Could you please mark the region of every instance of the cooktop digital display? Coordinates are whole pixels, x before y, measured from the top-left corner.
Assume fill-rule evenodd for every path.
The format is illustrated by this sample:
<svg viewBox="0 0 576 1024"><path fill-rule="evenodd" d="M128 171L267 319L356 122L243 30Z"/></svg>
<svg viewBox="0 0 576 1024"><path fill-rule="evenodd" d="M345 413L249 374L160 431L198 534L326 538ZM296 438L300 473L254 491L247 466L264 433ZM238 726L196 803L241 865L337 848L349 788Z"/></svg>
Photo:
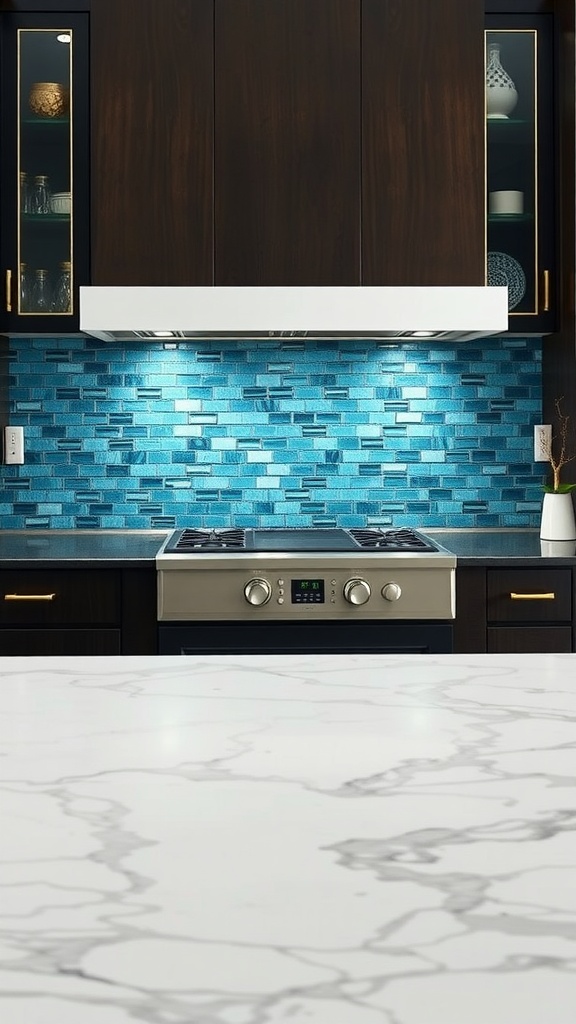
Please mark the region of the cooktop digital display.
<svg viewBox="0 0 576 1024"><path fill-rule="evenodd" d="M324 603L324 579L291 579L291 595L292 603L298 604L309 603Z"/></svg>

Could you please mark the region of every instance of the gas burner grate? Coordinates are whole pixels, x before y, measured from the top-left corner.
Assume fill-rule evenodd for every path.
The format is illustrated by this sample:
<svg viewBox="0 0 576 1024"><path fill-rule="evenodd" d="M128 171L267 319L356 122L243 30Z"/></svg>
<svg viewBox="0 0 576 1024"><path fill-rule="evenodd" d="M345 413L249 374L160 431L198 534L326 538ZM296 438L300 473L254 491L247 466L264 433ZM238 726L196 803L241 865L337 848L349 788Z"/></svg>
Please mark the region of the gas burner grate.
<svg viewBox="0 0 576 1024"><path fill-rule="evenodd" d="M406 551L433 551L434 547L414 531L408 528L386 530L368 529L350 529L349 532L361 548L373 550Z"/></svg>
<svg viewBox="0 0 576 1024"><path fill-rule="evenodd" d="M210 530L194 529L184 529L173 550L177 552L193 552L203 550L243 550L245 546L245 531L241 529L214 529Z"/></svg>

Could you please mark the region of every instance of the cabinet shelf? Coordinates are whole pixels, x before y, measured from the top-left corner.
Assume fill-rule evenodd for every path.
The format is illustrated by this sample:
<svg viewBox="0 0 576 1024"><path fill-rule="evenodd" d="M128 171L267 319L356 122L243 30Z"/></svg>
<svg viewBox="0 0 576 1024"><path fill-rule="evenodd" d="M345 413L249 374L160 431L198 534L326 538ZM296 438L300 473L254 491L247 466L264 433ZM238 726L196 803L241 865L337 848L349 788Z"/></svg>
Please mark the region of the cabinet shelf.
<svg viewBox="0 0 576 1024"><path fill-rule="evenodd" d="M40 126L44 127L49 126L69 126L70 122L69 116L53 118L42 118L36 117L22 118L20 122L22 125L35 126Z"/></svg>
<svg viewBox="0 0 576 1024"><path fill-rule="evenodd" d="M22 222L24 223L37 225L42 224L54 224L69 223L71 218L70 214L24 214L22 217Z"/></svg>
<svg viewBox="0 0 576 1024"><path fill-rule="evenodd" d="M488 214L488 221L491 223L528 223L534 220L534 213L524 213L522 214Z"/></svg>
<svg viewBox="0 0 576 1024"><path fill-rule="evenodd" d="M525 144L533 147L534 133L535 127L533 119L493 119L487 118L486 122L488 132L491 137L492 143L499 146L506 145L520 145Z"/></svg>

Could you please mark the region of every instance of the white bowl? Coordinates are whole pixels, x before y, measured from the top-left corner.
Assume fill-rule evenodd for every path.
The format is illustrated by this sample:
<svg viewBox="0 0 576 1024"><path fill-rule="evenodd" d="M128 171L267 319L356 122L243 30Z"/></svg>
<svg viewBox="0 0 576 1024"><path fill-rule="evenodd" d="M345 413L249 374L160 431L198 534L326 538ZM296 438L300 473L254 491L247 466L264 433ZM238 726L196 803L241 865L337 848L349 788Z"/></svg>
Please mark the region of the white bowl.
<svg viewBox="0 0 576 1024"><path fill-rule="evenodd" d="M71 193L56 193L51 196L51 209L54 214L71 214Z"/></svg>

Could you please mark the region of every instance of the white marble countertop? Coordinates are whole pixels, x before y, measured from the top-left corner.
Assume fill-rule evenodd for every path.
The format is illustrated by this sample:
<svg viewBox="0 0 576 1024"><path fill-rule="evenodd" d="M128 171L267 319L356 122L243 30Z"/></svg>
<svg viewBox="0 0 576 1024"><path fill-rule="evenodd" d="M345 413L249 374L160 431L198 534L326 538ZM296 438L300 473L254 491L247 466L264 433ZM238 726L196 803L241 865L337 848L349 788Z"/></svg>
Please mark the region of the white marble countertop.
<svg viewBox="0 0 576 1024"><path fill-rule="evenodd" d="M572 1024L576 1018L576 655L211 657L0 659L0 1018L4 1024L530 1024Z"/></svg>

